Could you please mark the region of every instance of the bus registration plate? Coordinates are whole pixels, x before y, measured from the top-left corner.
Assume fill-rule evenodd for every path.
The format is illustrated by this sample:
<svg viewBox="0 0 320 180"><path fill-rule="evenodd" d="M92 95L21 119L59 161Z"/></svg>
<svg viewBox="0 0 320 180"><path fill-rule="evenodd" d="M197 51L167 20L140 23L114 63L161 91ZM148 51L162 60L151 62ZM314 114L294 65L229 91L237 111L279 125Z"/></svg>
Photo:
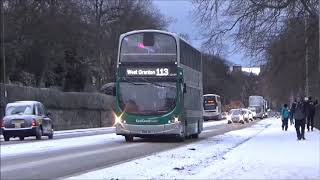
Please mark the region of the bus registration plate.
<svg viewBox="0 0 320 180"><path fill-rule="evenodd" d="M154 134L154 131L148 130L142 130L141 133L144 134Z"/></svg>

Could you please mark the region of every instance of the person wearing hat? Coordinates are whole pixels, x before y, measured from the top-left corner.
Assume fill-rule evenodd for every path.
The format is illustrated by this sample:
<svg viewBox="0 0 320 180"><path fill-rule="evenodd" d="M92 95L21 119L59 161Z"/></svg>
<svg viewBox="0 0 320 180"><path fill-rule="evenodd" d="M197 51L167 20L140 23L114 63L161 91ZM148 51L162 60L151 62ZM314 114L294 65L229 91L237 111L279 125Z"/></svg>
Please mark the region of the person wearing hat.
<svg viewBox="0 0 320 180"><path fill-rule="evenodd" d="M305 140L305 133L306 115L306 103L301 96L297 98L297 103L294 114L295 121L295 125L297 136L297 140Z"/></svg>

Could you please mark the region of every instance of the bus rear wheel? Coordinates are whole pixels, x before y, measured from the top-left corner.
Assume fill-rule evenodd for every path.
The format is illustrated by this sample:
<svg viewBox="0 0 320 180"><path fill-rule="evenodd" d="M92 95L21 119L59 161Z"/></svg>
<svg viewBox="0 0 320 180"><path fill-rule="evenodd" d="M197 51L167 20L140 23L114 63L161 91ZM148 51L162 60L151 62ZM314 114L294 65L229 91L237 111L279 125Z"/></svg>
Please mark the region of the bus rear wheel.
<svg viewBox="0 0 320 180"><path fill-rule="evenodd" d="M192 138L196 139L199 138L199 133L191 135L191 139Z"/></svg>
<svg viewBox="0 0 320 180"><path fill-rule="evenodd" d="M128 142L133 142L134 137L130 135L125 135L125 141Z"/></svg>

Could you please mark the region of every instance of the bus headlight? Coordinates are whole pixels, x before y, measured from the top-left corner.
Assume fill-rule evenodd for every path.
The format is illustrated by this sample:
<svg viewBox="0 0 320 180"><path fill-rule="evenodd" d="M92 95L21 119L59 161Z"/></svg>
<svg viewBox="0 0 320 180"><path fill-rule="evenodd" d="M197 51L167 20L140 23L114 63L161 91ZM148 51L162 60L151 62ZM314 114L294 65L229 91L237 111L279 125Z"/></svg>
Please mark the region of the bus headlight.
<svg viewBox="0 0 320 180"><path fill-rule="evenodd" d="M121 123L122 119L121 120L121 116L117 117L119 116L115 116L115 124L117 124Z"/></svg>
<svg viewBox="0 0 320 180"><path fill-rule="evenodd" d="M126 124L126 121L121 118L121 116L115 116L115 124L113 125L120 124Z"/></svg>
<svg viewBox="0 0 320 180"><path fill-rule="evenodd" d="M168 122L169 123L180 123L180 121L178 117L175 117Z"/></svg>
<svg viewBox="0 0 320 180"><path fill-rule="evenodd" d="M179 123L180 122L178 117L174 117L174 123Z"/></svg>

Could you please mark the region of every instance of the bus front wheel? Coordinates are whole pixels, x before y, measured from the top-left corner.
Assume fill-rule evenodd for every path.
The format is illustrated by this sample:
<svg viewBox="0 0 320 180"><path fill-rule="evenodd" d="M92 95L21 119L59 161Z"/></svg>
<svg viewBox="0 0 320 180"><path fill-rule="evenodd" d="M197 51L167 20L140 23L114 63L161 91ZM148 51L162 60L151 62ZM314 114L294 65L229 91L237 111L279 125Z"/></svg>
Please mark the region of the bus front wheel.
<svg viewBox="0 0 320 180"><path fill-rule="evenodd" d="M128 142L133 142L134 137L130 135L125 135L125 141Z"/></svg>
<svg viewBox="0 0 320 180"><path fill-rule="evenodd" d="M186 138L184 134L180 134L182 135L178 135L176 138L177 141L180 142L184 142Z"/></svg>

